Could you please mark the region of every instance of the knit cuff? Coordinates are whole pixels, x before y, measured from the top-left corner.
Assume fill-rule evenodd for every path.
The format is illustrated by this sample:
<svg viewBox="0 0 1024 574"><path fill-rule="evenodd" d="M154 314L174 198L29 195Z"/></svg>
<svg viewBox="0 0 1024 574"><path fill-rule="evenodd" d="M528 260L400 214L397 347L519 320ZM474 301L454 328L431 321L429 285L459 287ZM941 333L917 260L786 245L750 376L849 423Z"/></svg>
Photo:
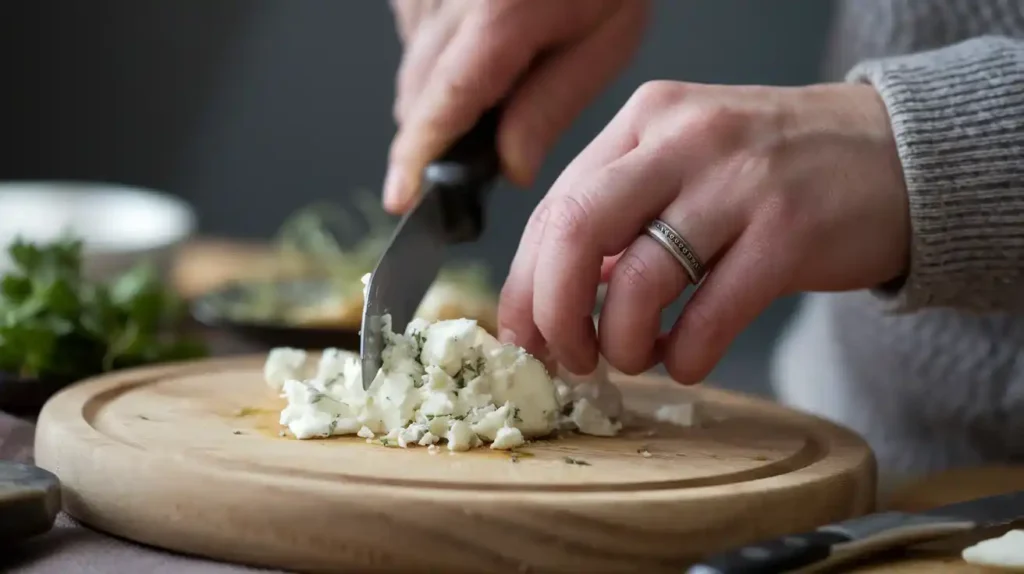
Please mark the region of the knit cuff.
<svg viewBox="0 0 1024 574"><path fill-rule="evenodd" d="M888 110L907 187L912 230L909 274L893 288L876 290L896 313L930 307L956 307L980 312L1019 308L1024 300L1024 73L1024 43L1000 37L981 37L939 50L861 63L848 73L847 81L870 83L878 90Z"/></svg>

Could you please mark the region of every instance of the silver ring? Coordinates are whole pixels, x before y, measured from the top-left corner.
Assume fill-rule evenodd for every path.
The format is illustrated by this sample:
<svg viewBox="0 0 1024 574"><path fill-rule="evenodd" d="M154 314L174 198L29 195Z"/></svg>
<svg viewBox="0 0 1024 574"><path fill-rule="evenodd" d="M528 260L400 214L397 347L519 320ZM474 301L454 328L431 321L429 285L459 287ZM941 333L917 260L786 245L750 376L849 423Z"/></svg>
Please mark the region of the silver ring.
<svg viewBox="0 0 1024 574"><path fill-rule="evenodd" d="M694 285L698 285L703 279L706 274L704 265L691 246L676 230L660 219L655 219L648 224L645 229L646 234L664 247L682 266Z"/></svg>

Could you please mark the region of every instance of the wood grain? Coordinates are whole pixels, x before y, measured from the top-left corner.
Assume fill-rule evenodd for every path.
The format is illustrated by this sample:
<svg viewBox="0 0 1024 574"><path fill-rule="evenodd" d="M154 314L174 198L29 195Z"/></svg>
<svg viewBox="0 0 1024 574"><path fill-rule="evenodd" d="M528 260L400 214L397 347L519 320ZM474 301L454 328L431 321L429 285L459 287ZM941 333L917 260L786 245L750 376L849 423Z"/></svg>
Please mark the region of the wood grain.
<svg viewBox="0 0 1024 574"><path fill-rule="evenodd" d="M276 417L280 404L261 381L261 357L210 360L120 372L74 385L51 400L41 412L36 440L36 461L62 478L67 512L98 529L160 547L237 562L311 572L674 572L698 555L868 512L874 499L874 460L865 444L851 432L764 401L710 389L689 392L659 377L620 379L628 409L637 419L616 439L575 436L532 442L515 457L485 449L455 454L385 448L354 438L302 442L280 437ZM655 423L648 417L659 404L696 397L705 421L700 428L685 429ZM567 464L566 456L587 464Z"/></svg>

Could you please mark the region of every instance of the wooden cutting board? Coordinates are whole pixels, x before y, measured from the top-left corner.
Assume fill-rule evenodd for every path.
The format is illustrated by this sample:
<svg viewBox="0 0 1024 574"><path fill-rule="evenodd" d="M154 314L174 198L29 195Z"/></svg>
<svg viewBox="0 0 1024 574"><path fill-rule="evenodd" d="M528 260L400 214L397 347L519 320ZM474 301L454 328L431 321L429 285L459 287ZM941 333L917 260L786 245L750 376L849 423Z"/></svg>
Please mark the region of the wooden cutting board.
<svg viewBox="0 0 1024 574"><path fill-rule="evenodd" d="M760 400L708 388L690 392L660 377L620 378L628 410L638 417L618 438L574 437L533 442L514 455L482 449L462 454L386 448L353 438L303 442L280 436L276 413L282 405L261 380L262 357L212 360L126 371L79 383L51 399L40 415L36 440L36 463L56 473L64 484L66 511L91 526L123 537L169 549L231 561L310 572L676 572L695 556L869 512L874 500L874 460L867 446L850 431ZM703 422L697 429L655 423L650 415L659 404L696 398Z"/></svg>

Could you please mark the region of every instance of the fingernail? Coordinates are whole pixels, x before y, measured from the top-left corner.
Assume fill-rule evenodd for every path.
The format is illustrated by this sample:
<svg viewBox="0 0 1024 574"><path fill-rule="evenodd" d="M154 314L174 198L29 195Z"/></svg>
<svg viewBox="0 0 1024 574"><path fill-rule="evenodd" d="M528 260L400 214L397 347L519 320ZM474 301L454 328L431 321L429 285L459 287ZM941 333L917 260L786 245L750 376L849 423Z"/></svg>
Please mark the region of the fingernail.
<svg viewBox="0 0 1024 574"><path fill-rule="evenodd" d="M516 335L511 329L505 328L501 328L499 331L499 341L504 344L515 344L516 340Z"/></svg>
<svg viewBox="0 0 1024 574"><path fill-rule="evenodd" d="M397 209L402 205L407 194L407 183L404 171L393 166L388 169L384 185L384 202L386 207L390 209Z"/></svg>

